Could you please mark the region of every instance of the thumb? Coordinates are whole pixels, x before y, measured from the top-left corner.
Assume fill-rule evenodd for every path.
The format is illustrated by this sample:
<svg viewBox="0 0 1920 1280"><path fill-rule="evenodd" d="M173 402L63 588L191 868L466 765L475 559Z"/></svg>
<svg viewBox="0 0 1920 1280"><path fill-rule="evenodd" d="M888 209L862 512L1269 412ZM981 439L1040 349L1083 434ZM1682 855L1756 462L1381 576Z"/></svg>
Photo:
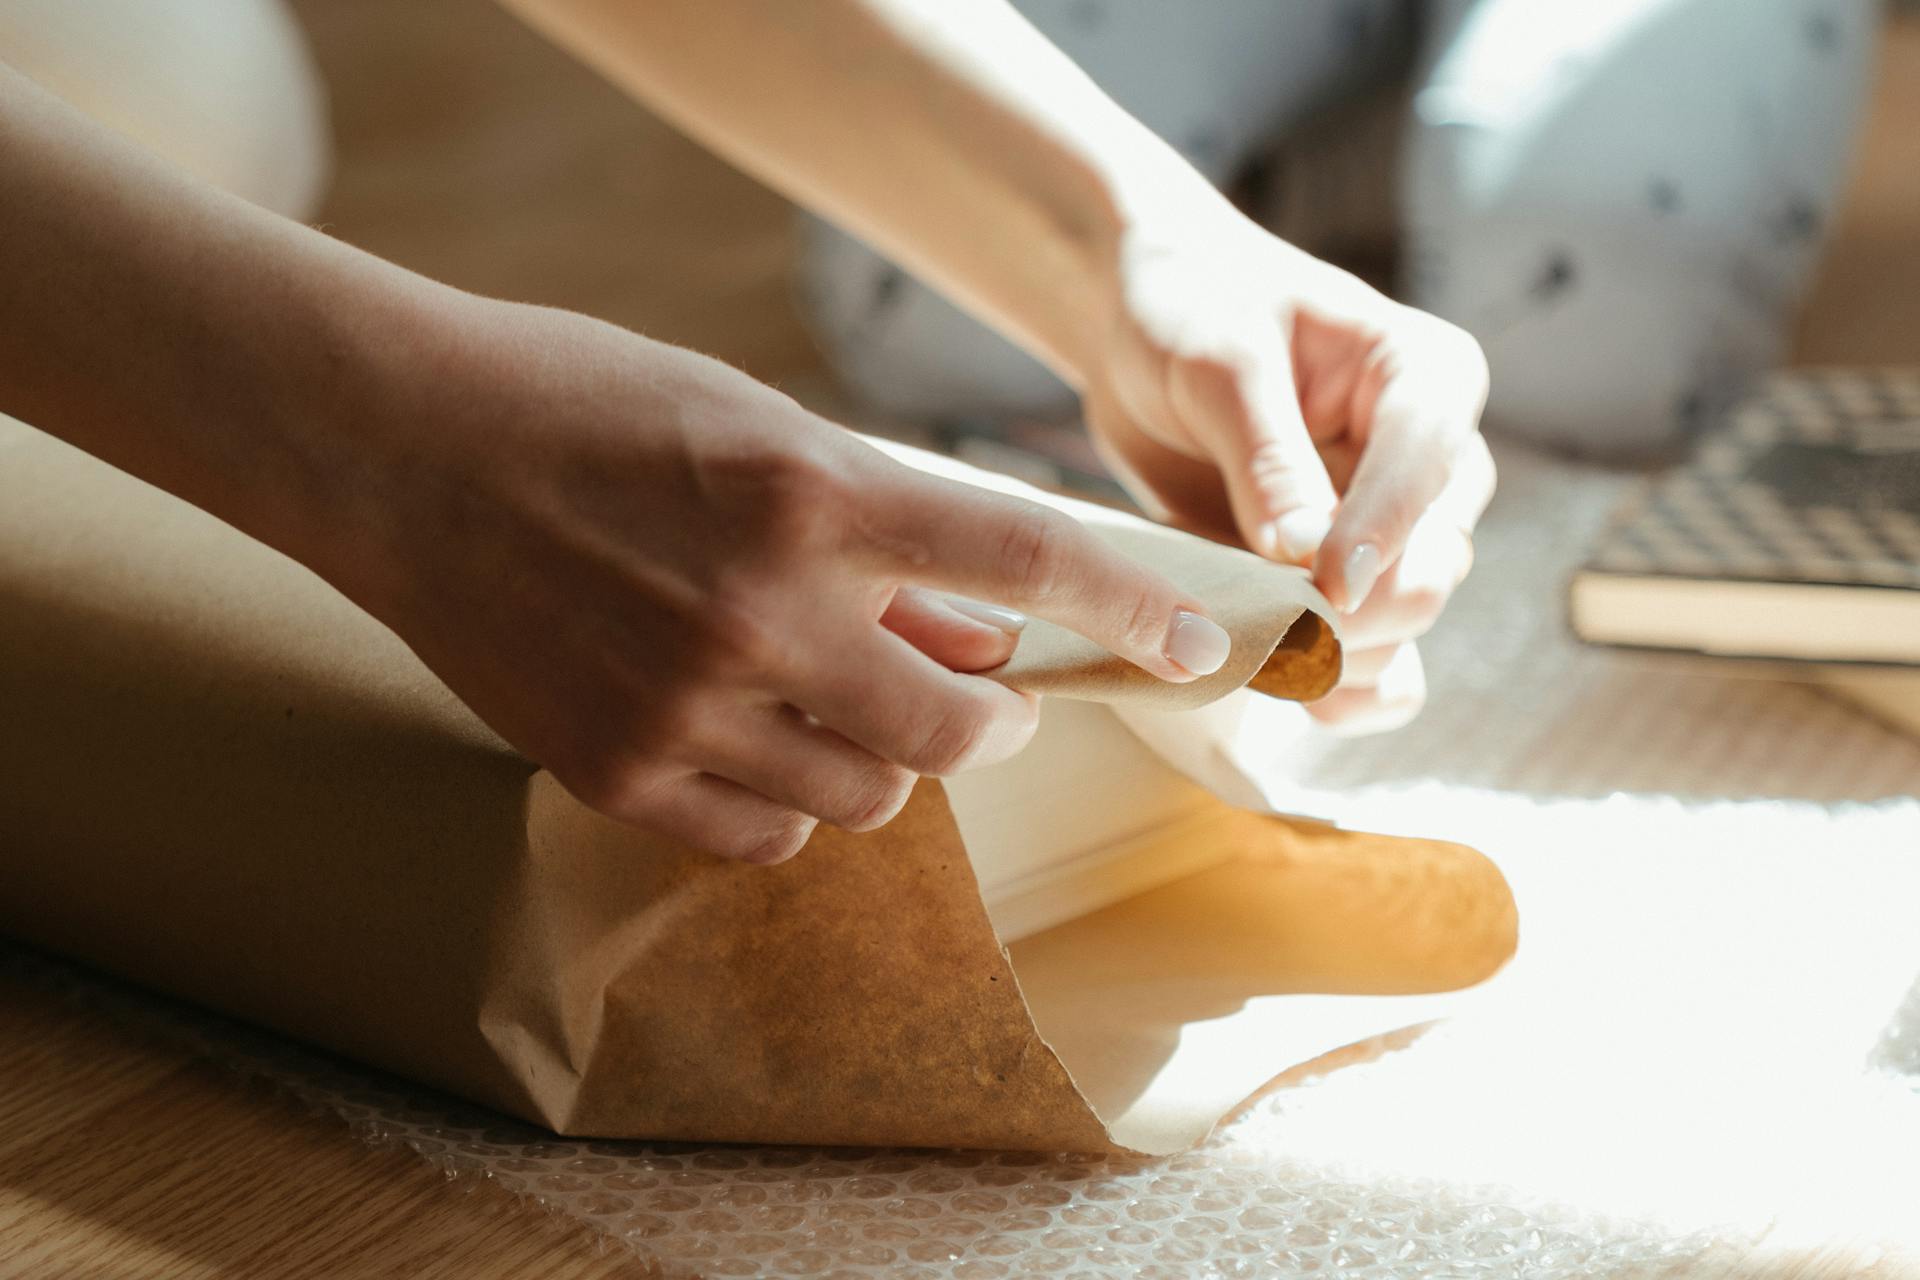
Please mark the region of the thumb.
<svg viewBox="0 0 1920 1280"><path fill-rule="evenodd" d="M987 671L1006 662L1012 655L1027 618L1014 610L912 587L898 589L881 619L882 624L938 663L958 672Z"/></svg>
<svg viewBox="0 0 1920 1280"><path fill-rule="evenodd" d="M1301 564L1311 560L1331 528L1337 499L1333 484L1303 420L1290 363L1282 353L1266 352L1246 360L1188 359L1177 364L1170 392L1174 409L1220 471L1239 533L1250 548L1267 558Z"/></svg>

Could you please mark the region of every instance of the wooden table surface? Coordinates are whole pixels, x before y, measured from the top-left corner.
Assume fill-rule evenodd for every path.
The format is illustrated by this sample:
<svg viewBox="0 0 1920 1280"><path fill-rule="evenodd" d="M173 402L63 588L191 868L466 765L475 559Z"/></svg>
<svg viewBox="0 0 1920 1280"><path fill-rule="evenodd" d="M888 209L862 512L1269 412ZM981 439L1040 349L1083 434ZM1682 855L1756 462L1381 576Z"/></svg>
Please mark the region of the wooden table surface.
<svg viewBox="0 0 1920 1280"><path fill-rule="evenodd" d="M311 1113L288 1096L243 1079L187 1049L0 968L0 1277L201 1280L245 1276L283 1280L458 1276L471 1280L531 1276L568 1280L609 1280L653 1274L630 1254L602 1251L579 1228L554 1221L485 1183L450 1182L408 1149L371 1147L356 1139L339 1118Z"/></svg>
<svg viewBox="0 0 1920 1280"><path fill-rule="evenodd" d="M488 5L469 0L300 0L334 95L342 156L327 223L337 234L460 285L579 308L723 355L762 376L791 382L818 369L786 297L787 207L650 120ZM0 1277L225 1277L622 1277L650 1272L490 1188L454 1185L409 1151L366 1147L341 1124L101 1013L0 973ZM1914 211L1915 86L1920 86L1920 22L1910 18L1892 32L1873 124L1830 268L1811 306L1799 349L1822 362L1920 359L1912 320L1920 289L1920 222ZM1838 1246L1732 1273L1792 1277L1911 1274L1899 1263ZM556 247L574 242L574 257L556 263Z"/></svg>

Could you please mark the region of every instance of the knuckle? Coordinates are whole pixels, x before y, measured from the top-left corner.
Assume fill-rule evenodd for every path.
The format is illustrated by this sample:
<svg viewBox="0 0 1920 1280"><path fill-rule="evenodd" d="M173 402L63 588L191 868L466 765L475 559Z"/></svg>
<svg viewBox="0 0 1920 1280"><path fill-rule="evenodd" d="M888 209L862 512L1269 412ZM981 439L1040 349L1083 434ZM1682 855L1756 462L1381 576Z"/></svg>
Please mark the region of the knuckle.
<svg viewBox="0 0 1920 1280"><path fill-rule="evenodd" d="M757 468L751 499L760 515L760 529L775 549L786 550L813 545L839 530L847 506L844 477L831 461L803 450L773 454Z"/></svg>
<svg viewBox="0 0 1920 1280"><path fill-rule="evenodd" d="M1459 357L1472 385L1483 401L1491 383L1491 370L1484 349L1478 340L1464 330L1455 328L1459 344Z"/></svg>
<svg viewBox="0 0 1920 1280"><path fill-rule="evenodd" d="M1242 467L1251 480L1260 485L1273 485L1293 480L1303 470L1289 442L1271 438L1261 438L1250 443Z"/></svg>
<svg viewBox="0 0 1920 1280"><path fill-rule="evenodd" d="M698 740L705 726L702 702L689 680L652 699L633 716L628 732L630 740L624 753L630 758L668 754Z"/></svg>
<svg viewBox="0 0 1920 1280"><path fill-rule="evenodd" d="M1490 368L1482 345L1470 332L1448 321L1429 316L1432 327L1429 338L1435 352L1467 387L1483 400L1491 380Z"/></svg>
<svg viewBox="0 0 1920 1280"><path fill-rule="evenodd" d="M1150 653L1156 652L1163 646L1173 609L1152 591L1141 589L1127 607L1122 626L1121 638L1136 651Z"/></svg>
<svg viewBox="0 0 1920 1280"><path fill-rule="evenodd" d="M782 508L807 502L834 486L838 472L826 454L805 443L782 439L774 444L756 442L740 448L716 450L699 458L698 481L707 492L729 506L750 511Z"/></svg>
<svg viewBox="0 0 1920 1280"><path fill-rule="evenodd" d="M1190 328L1181 335L1181 345L1173 351L1169 373L1190 395L1218 398L1237 398L1239 379L1251 365L1251 358L1241 350L1234 337L1218 332Z"/></svg>
<svg viewBox="0 0 1920 1280"><path fill-rule="evenodd" d="M696 644L689 659L697 677L726 678L745 672L763 674L779 670L785 661L788 646L784 628L779 624L773 582L761 572L732 572L716 584L703 603L693 629Z"/></svg>
<svg viewBox="0 0 1920 1280"><path fill-rule="evenodd" d="M992 758L983 758L968 762L970 766L996 763L1025 749L1037 731L1039 724L1039 701L1036 696L1028 695L1010 709L993 711L988 717L995 727L990 739L998 749Z"/></svg>
<svg viewBox="0 0 1920 1280"><path fill-rule="evenodd" d="M1468 457L1462 449L1446 447L1447 441L1442 434L1439 438L1440 447L1435 450L1436 462L1433 475L1427 484L1426 501L1421 508L1420 515L1447 492L1468 465Z"/></svg>
<svg viewBox="0 0 1920 1280"><path fill-rule="evenodd" d="M1396 661L1383 675L1379 688L1382 697L1393 707L1407 709L1411 715L1425 705L1427 697L1427 686L1416 648L1409 642L1402 646L1403 661Z"/></svg>
<svg viewBox="0 0 1920 1280"><path fill-rule="evenodd" d="M1400 601L1400 609L1406 621L1405 631L1409 637L1424 635L1438 620L1444 611L1450 592L1437 586L1419 586L1404 591Z"/></svg>
<svg viewBox="0 0 1920 1280"><path fill-rule="evenodd" d="M938 660L956 672L982 672L1001 666L1009 660L1017 649L1017 636L996 628L984 628L960 633L943 642L943 649Z"/></svg>
<svg viewBox="0 0 1920 1280"><path fill-rule="evenodd" d="M1035 601L1050 598L1063 584L1071 558L1074 529L1062 515L1038 507L1020 511L1008 523L1004 531L1000 551L1001 578L1021 600Z"/></svg>
<svg viewBox="0 0 1920 1280"><path fill-rule="evenodd" d="M1365 691L1362 686L1342 686L1339 692L1305 705L1305 711L1311 719L1323 724L1338 724L1351 715L1357 694Z"/></svg>
<svg viewBox="0 0 1920 1280"><path fill-rule="evenodd" d="M1375 731L1390 731L1404 727L1418 717L1424 708L1426 700L1425 690L1404 693L1383 699L1374 723Z"/></svg>
<svg viewBox="0 0 1920 1280"><path fill-rule="evenodd" d="M1476 429L1468 433L1453 456L1449 491L1446 497L1452 508L1451 514L1463 532L1470 532L1492 499L1498 485L1498 468L1483 435Z"/></svg>
<svg viewBox="0 0 1920 1280"><path fill-rule="evenodd" d="M902 762L907 768L921 775L944 776L963 771L985 744L991 727L991 716L978 700L962 697L948 700L942 707L930 715L926 732L907 760Z"/></svg>
<svg viewBox="0 0 1920 1280"><path fill-rule="evenodd" d="M605 752L553 772L572 794L591 809L622 822L642 823L650 811L653 779L649 770L634 757L614 752Z"/></svg>
<svg viewBox="0 0 1920 1280"><path fill-rule="evenodd" d="M1461 451L1461 460L1468 468L1477 473L1490 493L1498 485L1498 467L1484 435L1477 429L1469 433Z"/></svg>
<svg viewBox="0 0 1920 1280"><path fill-rule="evenodd" d="M784 564L810 550L840 541L846 532L854 494L845 466L827 449L804 443L742 449L702 459L695 480L711 508L724 514L738 541L738 555L753 564Z"/></svg>
<svg viewBox="0 0 1920 1280"><path fill-rule="evenodd" d="M775 820L765 829L743 835L729 855L756 865L772 865L787 861L799 853L811 837L817 825L817 819L793 811Z"/></svg>
<svg viewBox="0 0 1920 1280"><path fill-rule="evenodd" d="M1456 589L1469 577L1476 563L1476 547L1472 536L1462 532L1459 556L1455 566L1451 586ZM1441 604L1444 605L1447 596L1443 596Z"/></svg>
<svg viewBox="0 0 1920 1280"><path fill-rule="evenodd" d="M838 824L851 831L860 832L875 830L890 821L906 804L916 780L914 773L897 766L885 765L874 769L861 782L850 802L844 820Z"/></svg>

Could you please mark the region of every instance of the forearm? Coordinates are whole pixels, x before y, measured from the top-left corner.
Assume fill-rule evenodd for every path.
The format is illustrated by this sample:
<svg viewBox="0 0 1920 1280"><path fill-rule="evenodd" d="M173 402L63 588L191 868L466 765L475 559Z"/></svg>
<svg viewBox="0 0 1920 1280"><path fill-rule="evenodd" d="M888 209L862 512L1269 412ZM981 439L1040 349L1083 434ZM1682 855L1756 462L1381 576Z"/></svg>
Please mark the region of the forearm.
<svg viewBox="0 0 1920 1280"><path fill-rule="evenodd" d="M849 227L1023 341L1071 381L1079 380L1117 284L1116 258L1125 229L1159 207L1215 198L1198 173L1103 94L1079 69L1001 0L804 0L506 0L532 22L707 144L798 200Z"/></svg>
<svg viewBox="0 0 1920 1280"><path fill-rule="evenodd" d="M284 548L293 537L293 521L325 509L344 520L351 487L341 464L357 444L341 437L343 425L363 420L382 365L401 341L418 340L421 302L435 286L300 226L188 179L0 67L0 292L0 409L169 490Z"/></svg>

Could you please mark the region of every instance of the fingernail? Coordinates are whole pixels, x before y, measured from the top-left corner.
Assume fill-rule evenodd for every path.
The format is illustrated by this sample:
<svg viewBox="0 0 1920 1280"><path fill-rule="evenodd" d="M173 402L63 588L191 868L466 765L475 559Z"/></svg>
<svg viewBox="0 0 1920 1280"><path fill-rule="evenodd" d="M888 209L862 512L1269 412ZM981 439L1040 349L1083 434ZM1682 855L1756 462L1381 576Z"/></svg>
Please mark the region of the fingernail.
<svg viewBox="0 0 1920 1280"><path fill-rule="evenodd" d="M1374 587L1382 571L1382 558L1378 549L1371 543L1362 543L1353 548L1346 561L1344 578L1346 593L1344 612L1350 613L1359 608Z"/></svg>
<svg viewBox="0 0 1920 1280"><path fill-rule="evenodd" d="M1013 609L961 597L945 597L946 606L958 613L1012 635L1020 635L1028 621L1027 616Z"/></svg>
<svg viewBox="0 0 1920 1280"><path fill-rule="evenodd" d="M1269 539L1275 552L1285 559L1296 562L1306 561L1315 554L1330 532L1332 519L1328 513L1307 508L1299 508L1280 516L1268 526Z"/></svg>
<svg viewBox="0 0 1920 1280"><path fill-rule="evenodd" d="M1168 634L1164 653L1176 665L1196 676L1208 675L1220 669L1228 658L1231 648L1231 640L1227 632L1208 618L1188 610L1178 610Z"/></svg>

